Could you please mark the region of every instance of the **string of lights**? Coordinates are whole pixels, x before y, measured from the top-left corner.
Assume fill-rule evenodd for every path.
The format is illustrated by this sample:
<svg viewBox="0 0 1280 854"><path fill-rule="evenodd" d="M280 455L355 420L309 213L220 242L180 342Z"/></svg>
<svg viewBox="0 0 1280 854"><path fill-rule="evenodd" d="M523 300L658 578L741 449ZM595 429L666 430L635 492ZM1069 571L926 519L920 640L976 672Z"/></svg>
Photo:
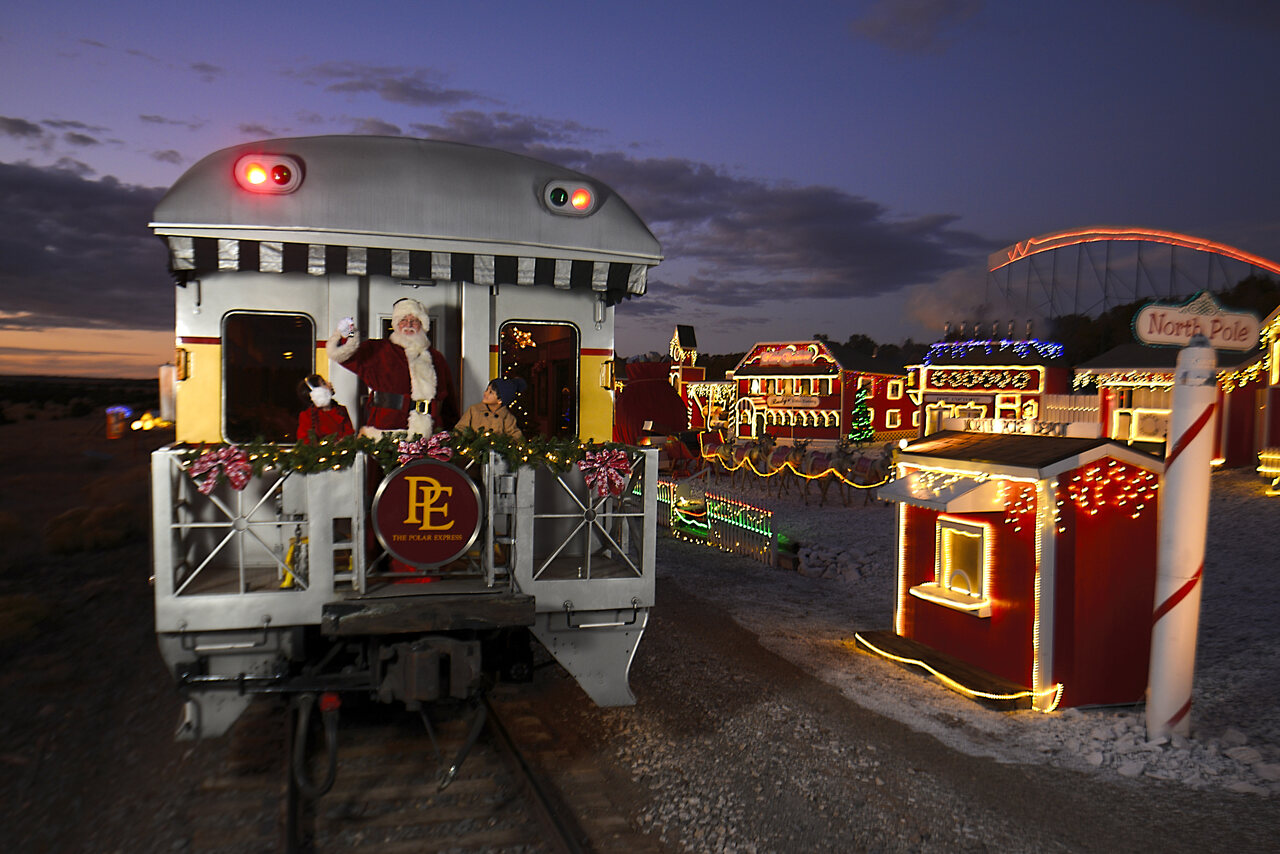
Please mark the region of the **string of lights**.
<svg viewBox="0 0 1280 854"><path fill-rule="evenodd" d="M969 357L976 353L989 356L998 353L1011 353L1022 359L1036 357L1046 360L1060 359L1064 353L1064 346L1061 344L1033 339L994 339L990 340L949 341L937 342L931 345L923 360L923 364L952 364L960 359Z"/></svg>

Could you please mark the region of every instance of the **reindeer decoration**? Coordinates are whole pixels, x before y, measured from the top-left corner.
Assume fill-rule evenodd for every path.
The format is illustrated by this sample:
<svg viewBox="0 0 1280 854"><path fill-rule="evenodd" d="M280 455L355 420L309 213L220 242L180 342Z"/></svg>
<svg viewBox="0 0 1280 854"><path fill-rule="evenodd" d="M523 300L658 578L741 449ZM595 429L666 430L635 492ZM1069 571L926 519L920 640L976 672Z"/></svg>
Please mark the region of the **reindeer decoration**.
<svg viewBox="0 0 1280 854"><path fill-rule="evenodd" d="M852 495L852 489L861 489L865 492L864 507L876 499L877 488L889 480L889 471L892 463L893 443L886 443L878 449L862 449L842 443L837 448L833 467L845 488L841 490L845 506L849 506Z"/></svg>
<svg viewBox="0 0 1280 854"><path fill-rule="evenodd" d="M731 485L735 485L740 475L743 485L748 477L755 475L767 475L769 459L776 443L776 437L769 434L762 434L753 442L745 444L740 444L734 447L734 462L731 474Z"/></svg>

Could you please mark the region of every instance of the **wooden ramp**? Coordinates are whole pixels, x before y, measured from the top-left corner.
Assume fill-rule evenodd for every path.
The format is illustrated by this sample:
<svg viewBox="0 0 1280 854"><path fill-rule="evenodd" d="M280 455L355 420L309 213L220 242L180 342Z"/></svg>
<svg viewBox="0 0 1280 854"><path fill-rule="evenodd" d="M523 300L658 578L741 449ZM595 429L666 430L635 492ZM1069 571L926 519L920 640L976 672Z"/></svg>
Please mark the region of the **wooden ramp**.
<svg viewBox="0 0 1280 854"><path fill-rule="evenodd" d="M925 671L937 677L946 686L988 707L1003 711L1032 708L1033 692L1027 687L989 672L921 643L886 630L857 632L855 636L857 646L864 651L884 657L903 665Z"/></svg>

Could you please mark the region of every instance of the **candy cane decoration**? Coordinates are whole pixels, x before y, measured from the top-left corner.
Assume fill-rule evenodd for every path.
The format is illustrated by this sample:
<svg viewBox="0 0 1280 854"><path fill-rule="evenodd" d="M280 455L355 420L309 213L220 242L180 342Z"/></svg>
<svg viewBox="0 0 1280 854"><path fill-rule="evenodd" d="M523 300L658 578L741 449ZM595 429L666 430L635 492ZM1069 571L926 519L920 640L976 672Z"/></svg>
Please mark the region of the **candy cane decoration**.
<svg viewBox="0 0 1280 854"><path fill-rule="evenodd" d="M1196 334L1177 357L1158 528L1158 556L1146 714L1148 739L1171 733L1190 735L1193 673L1207 529L1214 420L1217 396L1215 351L1204 337Z"/></svg>

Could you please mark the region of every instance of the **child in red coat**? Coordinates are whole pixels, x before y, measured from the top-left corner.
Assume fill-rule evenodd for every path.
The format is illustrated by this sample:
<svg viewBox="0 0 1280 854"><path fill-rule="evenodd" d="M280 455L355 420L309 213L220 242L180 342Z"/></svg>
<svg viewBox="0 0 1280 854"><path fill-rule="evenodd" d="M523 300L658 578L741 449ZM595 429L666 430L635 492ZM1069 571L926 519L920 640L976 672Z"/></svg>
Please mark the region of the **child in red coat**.
<svg viewBox="0 0 1280 854"><path fill-rule="evenodd" d="M309 407L300 413L297 437L298 443L307 443L324 439L338 439L355 433L346 407L333 400L333 386L319 374L312 374L303 379L298 386L299 399Z"/></svg>

